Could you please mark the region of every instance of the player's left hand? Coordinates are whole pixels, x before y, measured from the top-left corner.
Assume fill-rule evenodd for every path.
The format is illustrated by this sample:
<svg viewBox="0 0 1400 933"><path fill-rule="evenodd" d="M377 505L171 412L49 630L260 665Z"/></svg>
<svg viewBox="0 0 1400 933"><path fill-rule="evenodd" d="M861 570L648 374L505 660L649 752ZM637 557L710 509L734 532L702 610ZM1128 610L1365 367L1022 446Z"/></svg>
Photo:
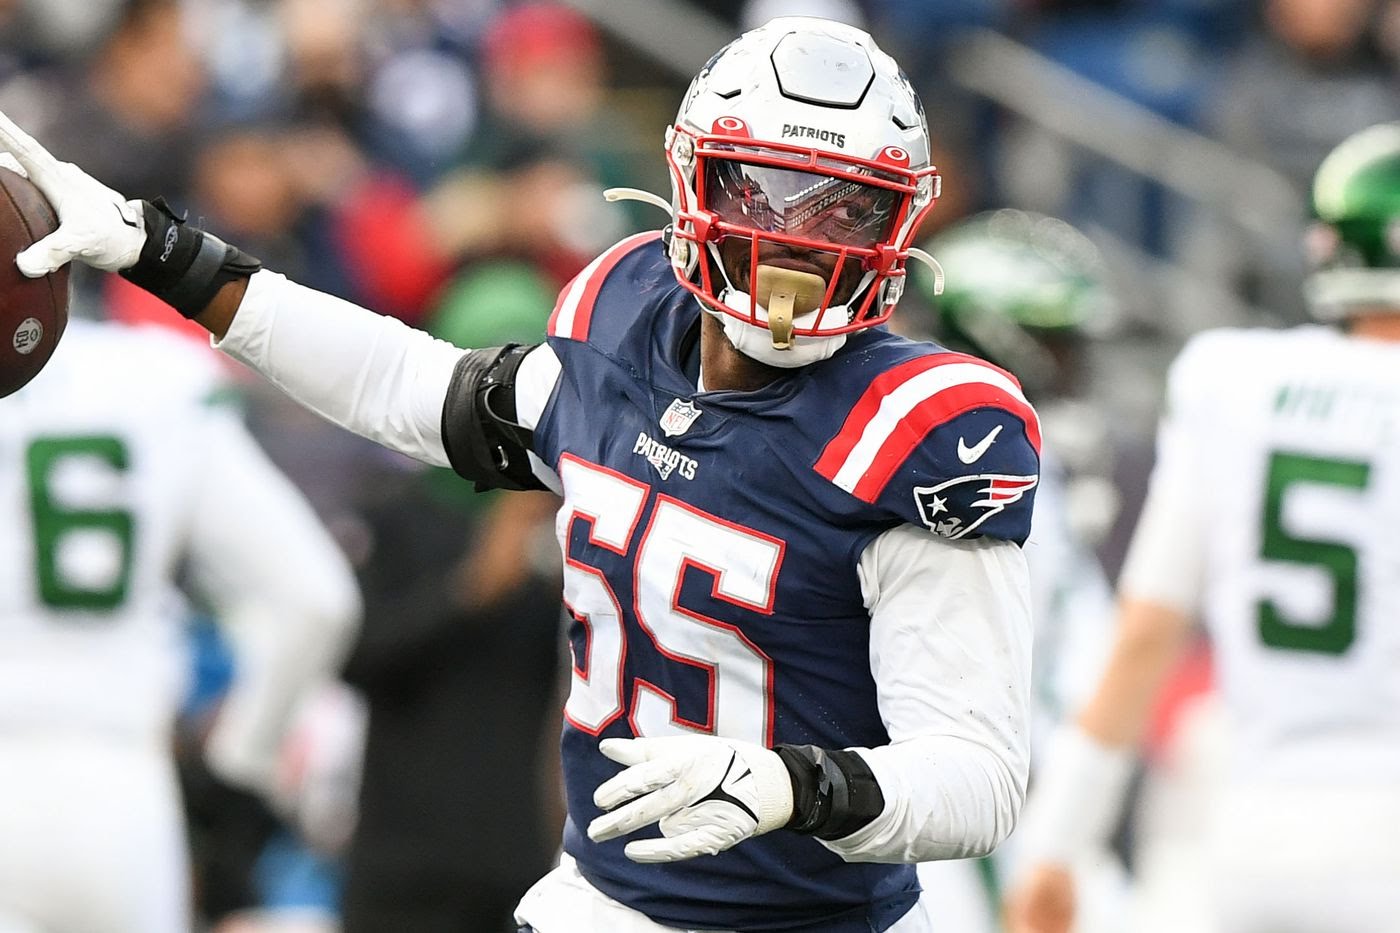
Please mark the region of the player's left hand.
<svg viewBox="0 0 1400 933"><path fill-rule="evenodd" d="M790 820L793 808L792 782L786 767L775 752L752 743L699 735L657 738L605 739L599 747L605 756L629 767L596 788L593 801L607 812L589 823L588 836L597 843L615 838L657 822L663 837L627 843L624 854L636 862L670 862L723 851L743 840L782 827Z"/></svg>
<svg viewBox="0 0 1400 933"><path fill-rule="evenodd" d="M1004 913L1004 921L1009 933L1069 933L1073 926L1076 909L1075 887L1072 873L1068 868L1054 863L1042 863L1031 868L1023 879L1008 892Z"/></svg>

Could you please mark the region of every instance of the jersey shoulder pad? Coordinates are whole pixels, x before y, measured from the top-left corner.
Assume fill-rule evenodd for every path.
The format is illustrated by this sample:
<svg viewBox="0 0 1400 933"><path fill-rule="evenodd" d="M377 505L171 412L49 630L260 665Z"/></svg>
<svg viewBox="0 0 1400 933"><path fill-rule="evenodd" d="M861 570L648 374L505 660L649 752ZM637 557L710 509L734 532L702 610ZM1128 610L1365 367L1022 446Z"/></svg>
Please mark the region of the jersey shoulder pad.
<svg viewBox="0 0 1400 933"><path fill-rule="evenodd" d="M552 338L562 338L583 342L593 342L618 329L625 329L636 316L636 309L648 290L660 283L672 287L675 281L662 246L660 231L649 231L626 238L596 257L564 287L549 319L547 333Z"/></svg>
<svg viewBox="0 0 1400 933"><path fill-rule="evenodd" d="M1216 395L1218 379L1223 375L1229 375L1240 365L1251 350L1257 351L1260 347L1251 340L1249 331L1231 328L1217 328L1197 333L1188 340L1171 363L1166 377L1166 407L1169 413L1188 410Z"/></svg>
<svg viewBox="0 0 1400 933"><path fill-rule="evenodd" d="M1029 533L1033 500L1039 474L1040 426L1015 377L983 360L962 354L939 350L896 363L871 380L835 435L826 444L814 467L818 473L862 502L951 539L987 536L1023 542Z"/></svg>
<svg viewBox="0 0 1400 933"><path fill-rule="evenodd" d="M1217 328L1203 331L1190 338L1170 365L1166 381L1165 414L1176 421L1218 418L1223 408L1235 403L1251 404L1256 400L1250 390L1272 395L1283 383L1295 384L1301 376L1331 379L1334 375L1328 367L1349 367L1349 358L1330 352L1347 339L1335 328L1316 325L1303 325L1290 328Z"/></svg>
<svg viewBox="0 0 1400 933"><path fill-rule="evenodd" d="M69 354L66 363L90 379L95 372L104 373L103 382L109 386L112 395L168 410L184 406L200 406L229 399L234 395L221 357L207 345L157 324L74 321L64 338L64 345Z"/></svg>

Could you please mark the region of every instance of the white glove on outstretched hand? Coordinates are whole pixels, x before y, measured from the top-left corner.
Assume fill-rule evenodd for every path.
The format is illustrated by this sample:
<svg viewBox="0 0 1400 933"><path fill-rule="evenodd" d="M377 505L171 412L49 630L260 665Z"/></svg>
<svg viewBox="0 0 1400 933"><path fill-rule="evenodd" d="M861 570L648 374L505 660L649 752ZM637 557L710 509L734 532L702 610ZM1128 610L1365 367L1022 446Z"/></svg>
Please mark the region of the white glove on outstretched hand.
<svg viewBox="0 0 1400 933"><path fill-rule="evenodd" d="M657 738L605 739L599 747L605 756L629 767L596 788L593 802L608 812L591 821L587 835L597 843L612 839L658 821L663 838L631 841L624 847L625 854L636 862L669 862L722 851L748 838L780 828L790 820L793 808L792 782L787 769L776 753L759 745L712 736L699 735Z"/></svg>
<svg viewBox="0 0 1400 933"><path fill-rule="evenodd" d="M23 275L34 278L48 274L76 258L98 269L116 272L135 264L146 241L144 214L140 201L128 200L70 163L59 161L5 115L0 112L0 147L13 155L28 177L46 197L54 208L60 222L59 228L19 254L15 261Z"/></svg>

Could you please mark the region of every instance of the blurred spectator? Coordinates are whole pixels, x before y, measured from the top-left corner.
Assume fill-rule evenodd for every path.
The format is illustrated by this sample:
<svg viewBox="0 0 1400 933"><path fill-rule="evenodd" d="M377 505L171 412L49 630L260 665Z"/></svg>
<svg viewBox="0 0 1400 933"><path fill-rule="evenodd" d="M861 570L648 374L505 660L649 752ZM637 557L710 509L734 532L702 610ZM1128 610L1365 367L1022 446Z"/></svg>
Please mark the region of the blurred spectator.
<svg viewBox="0 0 1400 933"><path fill-rule="evenodd" d="M506 10L489 25L481 40L483 62L490 102L496 116L510 124L515 131L531 133L541 137L562 137L586 129L589 118L598 110L603 94L604 65L601 41L593 24L583 15L560 3L543 0L518 5Z"/></svg>
<svg viewBox="0 0 1400 933"><path fill-rule="evenodd" d="M370 713L358 825L347 856L348 873L343 911L345 933L500 933L513 929L512 912L521 895L551 864L562 814L554 754L562 647L557 561L550 544L555 498L539 493L503 493L487 499L475 495L452 473L381 456L364 476L363 503L372 541L360 575L366 595L366 625L344 673L367 699ZM553 287L525 264L482 265L457 284L430 329L443 338L478 347L538 337L553 303Z"/></svg>
<svg viewBox="0 0 1400 933"><path fill-rule="evenodd" d="M1380 8L1379 0L1265 0L1260 9L1262 29L1247 41L1230 66L1207 119L1213 133L1233 150L1281 172L1296 185L1300 201L1306 196L1311 175L1325 154L1343 138L1373 123L1400 118L1400 87L1393 62L1383 56L1374 28ZM1247 298L1293 322L1304 318L1301 285L1304 269L1299 230L1284 230L1271 242L1243 239L1234 230L1211 226L1193 216L1182 236L1181 251L1188 265L1228 281Z"/></svg>
<svg viewBox="0 0 1400 933"><path fill-rule="evenodd" d="M43 57L76 57L90 52L119 19L128 0L5 0L0 6L8 12L18 9L26 40Z"/></svg>
<svg viewBox="0 0 1400 933"><path fill-rule="evenodd" d="M303 121L340 123L349 126L357 121L366 71L362 30L371 0L281 0L279 10L288 59L285 79L290 86L296 116Z"/></svg>
<svg viewBox="0 0 1400 933"><path fill-rule="evenodd" d="M1393 62L1383 55L1374 28L1381 5L1377 0L1265 0L1262 6L1263 30L1246 43L1232 64L1212 110L1211 123L1220 139L1237 151L1277 168L1295 182L1301 195L1305 193L1318 163L1340 140L1366 126L1400 117L1400 89Z"/></svg>
<svg viewBox="0 0 1400 933"><path fill-rule="evenodd" d="M178 0L128 0L115 27L81 71L50 89L55 99L44 109L46 118L36 133L61 158L81 159L94 175L134 197L180 197L187 189L197 129L194 118L205 84L205 73L186 37L186 23Z"/></svg>
<svg viewBox="0 0 1400 933"><path fill-rule="evenodd" d="M399 168L421 185L428 184L453 166L478 129L480 105L477 75L471 63L472 45L492 5L484 0L380 0L373 25L365 35L370 68L365 90L366 144L375 159Z"/></svg>
<svg viewBox="0 0 1400 933"><path fill-rule="evenodd" d="M466 163L474 168L498 170L527 163L554 162L571 164L598 187L649 184L651 180L637 177L634 165L618 155L636 135L626 116L607 104L604 46L596 28L584 15L554 0L536 0L506 9L492 21L481 38L481 55L488 105L481 129L466 156ZM588 258L626 232L613 218L619 215L599 205L595 196L575 192L552 205L538 204L535 209L552 218L559 244Z"/></svg>
<svg viewBox="0 0 1400 933"><path fill-rule="evenodd" d="M578 13L550 2L513 7L491 21L479 42L488 92L487 110L478 120L469 73L462 71L460 36L450 31L435 4L409 3L410 15L397 21L397 31L377 39L378 63L371 92L371 119L359 126L373 153L388 154L340 190L332 215L332 240L355 297L366 305L411 322L419 321L463 263L488 256L525 256L545 269L558 288L596 252L625 234L623 210L602 201L600 179L624 174L610 162L608 143L615 133L601 104L604 94L601 44L593 26ZM446 96L423 91L424 76L448 74ZM441 172L449 153L459 167Z"/></svg>

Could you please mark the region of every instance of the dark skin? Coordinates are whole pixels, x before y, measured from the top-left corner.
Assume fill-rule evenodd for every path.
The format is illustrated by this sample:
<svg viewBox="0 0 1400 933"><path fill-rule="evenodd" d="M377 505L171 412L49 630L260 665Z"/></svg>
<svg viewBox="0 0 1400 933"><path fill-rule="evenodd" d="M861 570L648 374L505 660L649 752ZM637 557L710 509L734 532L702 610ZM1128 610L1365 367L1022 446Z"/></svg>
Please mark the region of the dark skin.
<svg viewBox="0 0 1400 933"><path fill-rule="evenodd" d="M706 390L754 391L771 383L786 373L784 369L765 365L737 351L725 336L720 321L710 314L702 314L701 355ZM759 255L760 262L819 275L829 282L836 269L837 255L830 253L762 242ZM226 334L247 291L247 279L239 279L226 284L205 309L193 319L221 340ZM731 280L740 289L747 290L749 286L751 245L749 240L735 237L721 243L720 252ZM859 262L847 260L841 271L833 301L838 304L849 299L860 277Z"/></svg>
<svg viewBox="0 0 1400 933"><path fill-rule="evenodd" d="M789 371L761 363L739 352L724 335L722 324L714 315L702 314L701 353L706 390L752 391L764 387ZM829 284L837 266L837 254L762 241L759 245L759 263L820 275ZM720 255L731 282L742 291L749 291L751 270L751 240L731 236L720 244ZM860 262L848 259L843 265L832 300L836 304L847 302L858 284L861 273Z"/></svg>

